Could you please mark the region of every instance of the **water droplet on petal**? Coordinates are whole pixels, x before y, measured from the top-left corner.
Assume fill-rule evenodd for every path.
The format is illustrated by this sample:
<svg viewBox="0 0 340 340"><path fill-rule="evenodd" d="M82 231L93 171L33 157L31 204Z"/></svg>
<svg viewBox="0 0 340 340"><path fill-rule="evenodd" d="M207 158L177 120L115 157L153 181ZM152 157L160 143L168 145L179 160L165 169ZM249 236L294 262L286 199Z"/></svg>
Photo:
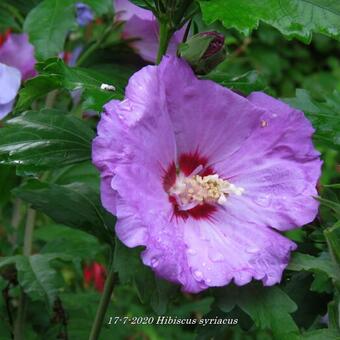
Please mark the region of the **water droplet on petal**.
<svg viewBox="0 0 340 340"><path fill-rule="evenodd" d="M220 262L224 260L225 259L222 253L214 251L211 255L210 253L210 257L212 261L216 262Z"/></svg>
<svg viewBox="0 0 340 340"><path fill-rule="evenodd" d="M250 247L246 249L246 252L250 254L254 254L258 252L260 249L256 247Z"/></svg>
<svg viewBox="0 0 340 340"><path fill-rule="evenodd" d="M205 261L204 263L203 261L202 266L205 267L206 265Z"/></svg>
<svg viewBox="0 0 340 340"><path fill-rule="evenodd" d="M159 262L158 258L155 257L151 259L151 266L154 268L158 266Z"/></svg>
<svg viewBox="0 0 340 340"><path fill-rule="evenodd" d="M258 205L262 207L268 207L270 205L271 201L270 197L267 195L263 195L259 196L258 195L255 199L254 197L254 202Z"/></svg>
<svg viewBox="0 0 340 340"><path fill-rule="evenodd" d="M187 251L188 254L192 255L196 255L197 253L195 249L189 248Z"/></svg>
<svg viewBox="0 0 340 340"><path fill-rule="evenodd" d="M210 277L209 279L208 277L205 281L208 283L212 282L211 281Z"/></svg>
<svg viewBox="0 0 340 340"><path fill-rule="evenodd" d="M202 280L203 276L202 272L198 270L195 270L193 274L195 279L198 280Z"/></svg>

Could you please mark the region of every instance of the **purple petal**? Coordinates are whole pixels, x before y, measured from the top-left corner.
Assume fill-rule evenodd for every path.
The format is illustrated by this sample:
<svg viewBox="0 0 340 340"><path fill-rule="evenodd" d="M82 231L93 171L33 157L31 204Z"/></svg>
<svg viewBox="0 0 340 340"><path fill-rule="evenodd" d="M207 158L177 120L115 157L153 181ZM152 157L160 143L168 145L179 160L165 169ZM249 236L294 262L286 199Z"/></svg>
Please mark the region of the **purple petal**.
<svg viewBox="0 0 340 340"><path fill-rule="evenodd" d="M6 41L0 48L0 62L13 67L17 68L21 72L23 81L36 75L36 72L34 68L36 61L34 57L34 50L33 46L29 43L27 34L10 34Z"/></svg>
<svg viewBox="0 0 340 340"><path fill-rule="evenodd" d="M0 63L0 119L4 118L12 109L13 104L17 93L20 87L21 81L21 74L17 69Z"/></svg>
<svg viewBox="0 0 340 340"><path fill-rule="evenodd" d="M136 16L142 19L149 20L153 20L154 17L152 12L135 5L131 2L127 0L114 0L114 7L116 15L117 16L119 20L126 21L130 20L133 16Z"/></svg>
<svg viewBox="0 0 340 340"><path fill-rule="evenodd" d="M314 131L310 123L304 116L302 112L294 109L275 99L262 93L254 93L248 98L252 103L268 111L261 117L261 121L248 139L237 152L214 166L215 170L222 175L232 179L233 183L244 188L246 192L240 197L231 197L229 202L231 214L239 216L241 220L252 221L281 230L286 230L301 226L312 221L316 216L319 204L312 196L317 196L316 184L320 174L322 163L319 158L319 154L314 148L311 138Z"/></svg>
<svg viewBox="0 0 340 340"><path fill-rule="evenodd" d="M77 21L80 26L85 26L89 24L89 23L93 21L94 17L93 13L90 7L87 5L83 3L77 3L76 6L76 17Z"/></svg>
<svg viewBox="0 0 340 340"><path fill-rule="evenodd" d="M10 102L5 104L0 104L0 120L4 118L8 113L10 113L14 104L14 100Z"/></svg>
<svg viewBox="0 0 340 340"><path fill-rule="evenodd" d="M177 58L169 58L165 57L162 62L162 78L165 83L169 114L173 123L177 143L178 153L195 153L198 149L199 153L208 159L210 166L229 156L240 148L242 144L250 135L260 122L260 118L264 111L260 108L253 105L246 99L223 87L211 81L198 80L188 65L183 61Z"/></svg>
<svg viewBox="0 0 340 340"><path fill-rule="evenodd" d="M187 247L186 252L191 273L198 282L207 286L222 286L234 280L237 285L243 285L248 283L253 279L262 280L265 285L271 285L280 282L283 270L288 263L290 251L296 248L294 243L275 232L267 228L259 228L256 224L243 223L221 211L211 221L207 220L180 222L180 228L184 229L184 240Z"/></svg>

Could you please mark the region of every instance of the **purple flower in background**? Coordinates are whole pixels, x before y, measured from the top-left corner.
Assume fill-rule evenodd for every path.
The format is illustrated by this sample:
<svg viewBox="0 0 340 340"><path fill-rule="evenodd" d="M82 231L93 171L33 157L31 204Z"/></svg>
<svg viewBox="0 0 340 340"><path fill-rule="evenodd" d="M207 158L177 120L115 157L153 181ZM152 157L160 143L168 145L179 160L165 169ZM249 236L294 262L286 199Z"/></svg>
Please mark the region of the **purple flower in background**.
<svg viewBox="0 0 340 340"><path fill-rule="evenodd" d="M260 280L267 286L280 282L283 271L289 260L290 252L297 247L293 242L283 236L278 232L296 228L312 221L317 214L318 202L313 198L317 193L315 186L320 174L321 163L318 152L314 149L311 138L314 130L303 113L261 92L256 92L245 98L211 81L197 79L188 65L183 60L173 57L165 57L159 66L149 66L136 73L130 80L126 92L126 98L122 101L113 100L107 104L98 127L98 134L93 143L92 160L101 173L101 198L106 209L118 217L116 232L120 240L129 247L146 246L141 256L144 264L150 266L158 276L182 285L184 291L198 292L212 286L223 286L233 281L238 285L245 285L253 279Z"/></svg>
<svg viewBox="0 0 340 340"><path fill-rule="evenodd" d="M77 21L80 26L85 26L89 24L89 23L93 21L94 17L93 13L91 9L88 5L81 3L77 3L76 6L76 15Z"/></svg>
<svg viewBox="0 0 340 340"><path fill-rule="evenodd" d="M159 26L152 12L141 8L133 4L127 0L115 0L114 3L115 12L117 13L117 19L126 22L124 26L123 35L126 38L132 38L139 39L131 44L145 61L155 62L157 55L159 43ZM176 55L178 43L182 42L185 28L184 28L176 32L175 33L170 41L167 53L169 55Z"/></svg>
<svg viewBox="0 0 340 340"><path fill-rule="evenodd" d="M15 68L8 66L4 64L0 63L0 119L4 118L12 109L15 97L17 93L20 86L21 80L21 75L19 71Z"/></svg>
<svg viewBox="0 0 340 340"><path fill-rule="evenodd" d="M25 80L32 77L36 75L36 72L34 68L36 61L34 55L34 47L29 43L27 34L9 34L5 40L0 47L0 62L9 66L17 68L21 72L22 80Z"/></svg>

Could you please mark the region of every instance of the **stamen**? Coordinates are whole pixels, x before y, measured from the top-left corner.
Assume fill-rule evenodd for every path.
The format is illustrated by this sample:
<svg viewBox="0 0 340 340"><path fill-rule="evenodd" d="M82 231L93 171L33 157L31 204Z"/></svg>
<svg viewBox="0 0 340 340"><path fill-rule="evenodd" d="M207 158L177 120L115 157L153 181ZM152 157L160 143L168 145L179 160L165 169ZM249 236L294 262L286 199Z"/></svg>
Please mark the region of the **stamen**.
<svg viewBox="0 0 340 340"><path fill-rule="evenodd" d="M183 173L178 174L174 185L169 189L169 194L175 198L180 210L188 210L198 205L205 203L216 203L221 205L225 204L229 195L234 194L238 196L243 195L244 189L236 186L228 181L220 178L217 174L204 176L197 175L198 170L202 170L197 167L190 176L186 177Z"/></svg>

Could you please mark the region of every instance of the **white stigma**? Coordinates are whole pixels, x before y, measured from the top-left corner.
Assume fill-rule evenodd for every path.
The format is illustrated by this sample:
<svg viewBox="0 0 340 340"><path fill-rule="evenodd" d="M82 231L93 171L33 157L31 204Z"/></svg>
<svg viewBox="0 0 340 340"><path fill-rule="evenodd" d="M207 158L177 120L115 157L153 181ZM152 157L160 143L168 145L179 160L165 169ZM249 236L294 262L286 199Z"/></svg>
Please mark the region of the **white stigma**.
<svg viewBox="0 0 340 340"><path fill-rule="evenodd" d="M234 194L241 197L245 189L238 187L226 180L221 179L217 174L205 176L201 176L196 174L187 177L180 173L177 177L176 181L172 188L169 190L169 194L175 197L180 209L183 210L189 210L200 204L207 203L216 203L221 205L225 204L229 195Z"/></svg>

